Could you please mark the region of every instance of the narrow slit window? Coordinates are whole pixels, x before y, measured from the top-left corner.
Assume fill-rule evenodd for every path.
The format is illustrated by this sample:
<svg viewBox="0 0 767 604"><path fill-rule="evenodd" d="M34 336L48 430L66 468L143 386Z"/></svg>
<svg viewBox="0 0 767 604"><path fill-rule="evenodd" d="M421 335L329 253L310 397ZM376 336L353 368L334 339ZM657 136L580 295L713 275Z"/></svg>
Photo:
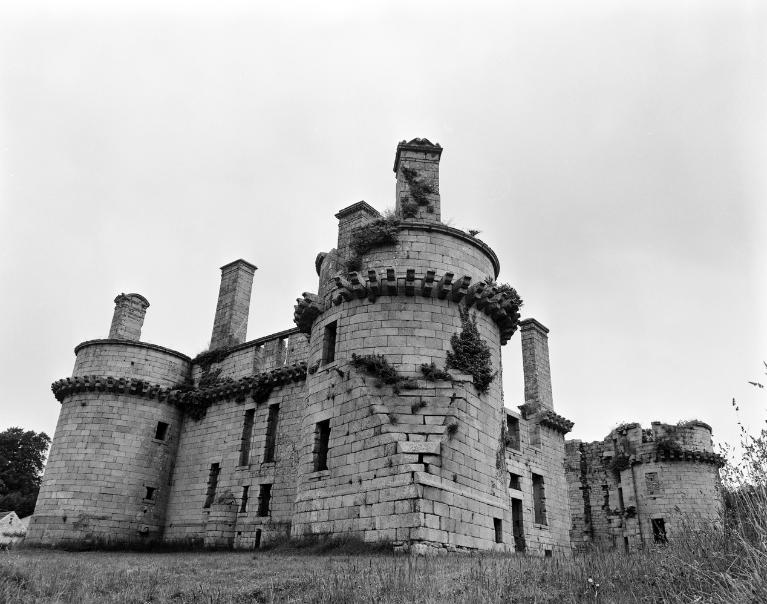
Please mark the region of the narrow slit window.
<svg viewBox="0 0 767 604"><path fill-rule="evenodd" d="M258 506L258 516L264 517L269 515L269 509L270 505L271 493L272 484L262 484L260 486Z"/></svg>
<svg viewBox="0 0 767 604"><path fill-rule="evenodd" d="M269 408L267 423L267 429L263 461L264 463L273 462L275 461L275 453L276 439L279 411L279 405L271 405Z"/></svg>
<svg viewBox="0 0 767 604"><path fill-rule="evenodd" d="M503 543L503 532L502 519L498 518L494 518L493 521L494 524L495 540L496 543Z"/></svg>
<svg viewBox="0 0 767 604"><path fill-rule="evenodd" d="M241 439L240 453L239 466L247 466L250 462L250 452L252 435L255 415L255 409L250 409L245 411Z"/></svg>
<svg viewBox="0 0 767 604"><path fill-rule="evenodd" d="M328 456L330 432L330 420L326 420L316 424L315 435L314 462L314 471L322 471L328 469L327 460Z"/></svg>
<svg viewBox="0 0 767 604"><path fill-rule="evenodd" d="M507 425L506 446L515 450L520 450L520 440L519 419L510 415L507 415Z"/></svg>
<svg viewBox="0 0 767 604"><path fill-rule="evenodd" d="M164 441L166 441L169 424L161 421L157 423L154 439Z"/></svg>
<svg viewBox="0 0 767 604"><path fill-rule="evenodd" d="M337 336L337 321L334 321L326 326L324 330L323 349L323 353L322 360L323 364L332 363L335 359L335 352Z"/></svg>
<svg viewBox="0 0 767 604"><path fill-rule="evenodd" d="M546 508L545 503L545 497L544 480L543 476L533 473L532 476L533 492L534 514L534 519L535 523L545 525L547 524Z"/></svg>
<svg viewBox="0 0 767 604"><path fill-rule="evenodd" d="M220 467L219 463L214 463L210 465L206 496L204 508L210 508L215 498Z"/></svg>
<svg viewBox="0 0 767 604"><path fill-rule="evenodd" d="M247 511L248 498L249 494L249 486L243 486L240 509L239 510L240 513L243 513Z"/></svg>

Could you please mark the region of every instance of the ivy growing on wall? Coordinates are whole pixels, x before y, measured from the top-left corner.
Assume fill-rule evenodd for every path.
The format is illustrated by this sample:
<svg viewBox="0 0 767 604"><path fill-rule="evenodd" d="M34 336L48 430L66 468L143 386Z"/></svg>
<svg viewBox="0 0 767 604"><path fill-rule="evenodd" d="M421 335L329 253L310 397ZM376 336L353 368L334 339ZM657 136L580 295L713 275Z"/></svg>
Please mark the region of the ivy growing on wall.
<svg viewBox="0 0 767 604"><path fill-rule="evenodd" d="M429 195L435 193L434 188L429 184L421 181L418 177L418 172L414 169L403 166L401 169L403 176L408 185L412 201L406 200L402 200L400 207L403 218L412 218L416 216L418 207L426 207L428 212L434 212L429 200Z"/></svg>
<svg viewBox="0 0 767 604"><path fill-rule="evenodd" d="M455 369L463 373L472 375L474 385L480 393L486 392L497 374L492 371L491 354L489 346L480 336L476 321L476 315L472 315L469 309L459 307L462 326L461 332L452 336L451 341L452 351L448 351L446 367L450 369Z"/></svg>

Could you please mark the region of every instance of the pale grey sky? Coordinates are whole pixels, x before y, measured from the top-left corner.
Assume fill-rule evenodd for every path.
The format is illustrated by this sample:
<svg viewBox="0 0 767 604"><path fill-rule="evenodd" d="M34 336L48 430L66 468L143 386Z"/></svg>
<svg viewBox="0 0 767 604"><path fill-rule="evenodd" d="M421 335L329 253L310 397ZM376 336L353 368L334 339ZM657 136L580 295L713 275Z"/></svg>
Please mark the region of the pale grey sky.
<svg viewBox="0 0 767 604"><path fill-rule="evenodd" d="M59 407L49 391L50 382L71 374L77 342L107 336L116 293L139 292L151 301L142 339L195 355L209 344L221 265L241 257L257 265L248 335L250 339L292 326L292 307L301 291L316 291L315 254L335 246L337 210L361 199L382 210L394 203L393 159L397 141L418 136L442 143L441 184L443 215L459 228L476 228L501 259L501 279L514 285L526 301L525 312L549 326L555 409L576 423L572 438L599 439L621 421L703 419L725 440L736 441L735 417L728 401L737 396L747 426L762 429L767 397L745 383L762 376L767 350L765 267L767 231L767 12L762 2L500 2L146 3L26 2L0 9L0 340L0 430L16 425L53 434ZM504 364L507 406L523 403L519 337L505 347Z"/></svg>

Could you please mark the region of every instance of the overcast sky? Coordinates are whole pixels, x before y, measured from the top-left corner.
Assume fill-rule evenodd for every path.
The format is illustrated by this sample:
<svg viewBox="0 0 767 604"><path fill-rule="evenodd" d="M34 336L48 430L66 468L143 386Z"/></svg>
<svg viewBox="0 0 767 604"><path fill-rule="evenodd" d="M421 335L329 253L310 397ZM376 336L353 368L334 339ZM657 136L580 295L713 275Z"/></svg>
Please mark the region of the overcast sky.
<svg viewBox="0 0 767 604"><path fill-rule="evenodd" d="M0 430L16 425L53 434L59 409L49 383L71 374L77 342L107 336L117 293L139 292L151 302L141 339L194 355L208 347L222 265L240 257L257 264L248 339L292 327L293 304L302 291L316 291L315 255L335 246L337 210L362 199L381 210L394 205L393 162L397 141L423 136L444 146L441 167L442 217L455 227L478 229L502 262L500 279L515 286L525 301L524 313L549 326L555 409L575 422L572 438L601 439L620 421L703 419L721 440L737 441L731 398L739 399L742 419L753 430L765 426L767 394L746 384L763 376L767 349L767 177L767 11L763 2L526 2L378 2L166 3L131 3L108 9L101 3L22 2L0 11ZM524 402L518 334L503 348L507 407Z"/></svg>

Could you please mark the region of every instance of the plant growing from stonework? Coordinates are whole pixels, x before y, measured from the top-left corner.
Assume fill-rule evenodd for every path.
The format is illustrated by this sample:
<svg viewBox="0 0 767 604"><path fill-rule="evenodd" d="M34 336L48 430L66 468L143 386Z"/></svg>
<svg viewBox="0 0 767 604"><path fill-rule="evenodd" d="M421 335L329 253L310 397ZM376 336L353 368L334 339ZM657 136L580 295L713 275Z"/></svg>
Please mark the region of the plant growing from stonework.
<svg viewBox="0 0 767 604"><path fill-rule="evenodd" d="M350 237L350 245L351 256L346 263L346 267L349 272L362 270L362 257L373 249L397 243L400 223L399 219L392 213L387 213L382 217L362 225L352 230Z"/></svg>
<svg viewBox="0 0 767 604"><path fill-rule="evenodd" d="M351 363L354 368L359 369L376 378L376 386L388 385L392 386L395 393L399 394L401 389L413 389L417 388L417 384L412 380L400 375L395 367L388 363L387 359L382 355L359 355L353 354Z"/></svg>
<svg viewBox="0 0 767 604"><path fill-rule="evenodd" d="M419 367L424 377L428 381L452 381L452 376L447 371L439 369L433 361L429 364L424 363Z"/></svg>
<svg viewBox="0 0 767 604"><path fill-rule="evenodd" d="M492 370L490 347L481 337L476 322L476 314L472 314L469 309L459 307L462 326L461 332L451 337L451 345L453 350L447 352L447 358L446 367L472 376L474 385L480 393L486 393L497 374Z"/></svg>
<svg viewBox="0 0 767 604"><path fill-rule="evenodd" d="M517 290L507 283L497 283L492 276L485 277L485 282L488 286L496 288L496 293L503 295L505 299L510 301L517 309L522 308L524 303Z"/></svg>
<svg viewBox="0 0 767 604"><path fill-rule="evenodd" d="M433 208L430 204L429 195L434 194L435 190L431 185L421 180L416 170L403 166L401 170L403 176L408 185L411 201L403 199L400 205L402 216L405 218L412 218L416 216L418 207L426 207L428 212L433 212Z"/></svg>

